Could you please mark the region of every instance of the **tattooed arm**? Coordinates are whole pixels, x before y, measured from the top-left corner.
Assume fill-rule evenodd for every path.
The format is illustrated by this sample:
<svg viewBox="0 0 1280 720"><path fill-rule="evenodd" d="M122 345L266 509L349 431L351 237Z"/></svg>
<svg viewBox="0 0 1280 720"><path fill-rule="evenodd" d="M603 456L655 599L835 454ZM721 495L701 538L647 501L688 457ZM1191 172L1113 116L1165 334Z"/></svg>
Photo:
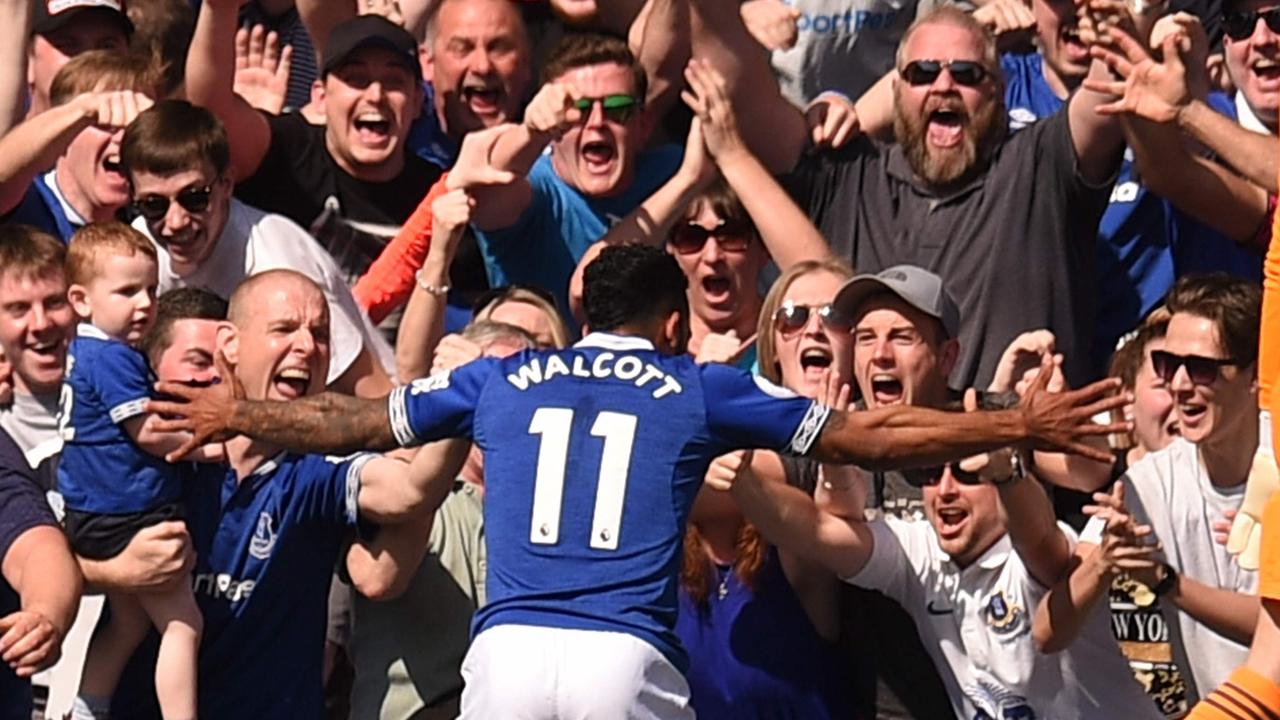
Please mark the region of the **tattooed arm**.
<svg viewBox="0 0 1280 720"><path fill-rule="evenodd" d="M243 434L293 451L343 454L360 450L386 450L397 446L390 424L387 398L365 399L329 392L285 402L253 401L235 397L229 384L200 388L161 382L156 388L160 394L176 397L178 401L150 401L149 410L167 418L156 424L159 429L171 431L183 430L193 434L186 444L169 454L170 461L214 438L223 439L232 435Z"/></svg>

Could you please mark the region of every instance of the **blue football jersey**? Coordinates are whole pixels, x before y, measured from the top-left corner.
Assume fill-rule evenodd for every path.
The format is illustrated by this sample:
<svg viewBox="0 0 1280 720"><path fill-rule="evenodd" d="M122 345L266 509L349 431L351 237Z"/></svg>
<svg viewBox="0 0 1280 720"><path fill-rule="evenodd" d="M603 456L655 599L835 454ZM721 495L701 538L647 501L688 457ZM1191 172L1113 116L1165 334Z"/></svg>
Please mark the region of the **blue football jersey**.
<svg viewBox="0 0 1280 720"><path fill-rule="evenodd" d="M393 430L400 444L411 445L451 436L469 436L484 450L486 491L484 514L488 550L487 605L478 612L473 631L507 623L631 633L653 645L680 668L687 663L673 631L677 608L676 589L685 521L711 459L738 448L763 448L798 454L806 453L825 422L829 409L739 370L716 364L699 366L689 356L667 357L643 339L596 333L566 351L522 353L503 360L483 359L395 390L388 401Z"/></svg>
<svg viewBox="0 0 1280 720"><path fill-rule="evenodd" d="M58 469L58 488L69 510L109 514L139 513L180 499L185 466L174 466L138 447L120 424L143 413L154 378L143 354L110 337L91 324L81 323L70 345L61 399L60 424L64 444Z"/></svg>
<svg viewBox="0 0 1280 720"><path fill-rule="evenodd" d="M223 466L201 466L201 479L186 486L187 521L197 559L192 581L194 593L205 620L199 658L199 717L323 719L322 664L329 586L341 548L357 521L360 469L375 455L361 454L345 458L281 453L241 480Z"/></svg>

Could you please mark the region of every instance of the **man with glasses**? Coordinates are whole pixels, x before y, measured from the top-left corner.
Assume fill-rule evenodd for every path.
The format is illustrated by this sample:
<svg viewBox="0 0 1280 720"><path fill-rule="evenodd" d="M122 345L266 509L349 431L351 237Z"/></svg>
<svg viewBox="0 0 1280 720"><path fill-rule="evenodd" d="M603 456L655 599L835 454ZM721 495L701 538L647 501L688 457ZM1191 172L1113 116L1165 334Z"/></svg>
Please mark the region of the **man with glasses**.
<svg viewBox="0 0 1280 720"><path fill-rule="evenodd" d="M1176 662L1188 682L1187 699L1191 704L1220 684L1245 658L1258 617L1257 572L1241 568L1223 545L1215 541L1213 525L1240 506L1258 440L1256 364L1261 290L1254 284L1219 274L1183 277L1174 287L1166 300L1171 316L1163 350L1152 352L1153 369L1163 378L1174 398L1181 434L1168 448L1147 456L1124 476L1126 508L1138 523L1150 525L1163 554L1163 565L1139 576L1162 599L1160 606L1167 620ZM1087 586L1072 583L1072 605L1077 612L1087 612L1109 585L1109 580ZM1083 559L1093 552L1104 535L1104 518L1094 518L1086 528L1076 554ZM1059 620L1054 627L1069 627L1072 622Z"/></svg>
<svg viewBox="0 0 1280 720"><path fill-rule="evenodd" d="M306 232L285 217L259 211L232 198L233 181L228 170L230 153L224 127L211 112L177 100L165 100L139 115L129 127L121 143L121 163L132 185L133 203L140 216L133 226L148 235L160 249L160 289L184 286L201 287L227 298L243 279L263 271L282 268L295 270L313 279L324 290L332 319L332 355L326 383L334 390L372 397L387 393L391 386L386 370L394 358L388 346L355 303L333 259Z"/></svg>
<svg viewBox="0 0 1280 720"><path fill-rule="evenodd" d="M832 245L833 252L869 272L905 262L935 271L966 313L959 332L960 352L950 380L953 387L984 386L992 379L1003 349L1018 334L1033 327L1052 330L1066 359L1067 378L1076 385L1090 376L1088 345L1093 321L1092 266L1097 225L1122 154L1123 138L1118 122L1094 111L1111 96L1080 89L1061 112L1012 136L1007 136L1001 75L994 38L977 20L953 6L941 6L914 22L899 47L894 93L893 126L898 145L886 148L861 137L835 153L807 156L791 179L792 191ZM1095 62L1090 73L1106 74L1106 67Z"/></svg>
<svg viewBox="0 0 1280 720"><path fill-rule="evenodd" d="M672 176L680 162L680 148L669 145L643 152L655 120L644 106L648 82L645 72L622 39L591 33L570 33L555 47L544 68L544 85L525 111L523 124L514 126L498 138L489 156L491 166L522 176L512 184L477 192L473 219L491 284L530 283L553 289L562 312L568 317L568 286L575 267L591 243L603 236L612 223L628 214Z"/></svg>

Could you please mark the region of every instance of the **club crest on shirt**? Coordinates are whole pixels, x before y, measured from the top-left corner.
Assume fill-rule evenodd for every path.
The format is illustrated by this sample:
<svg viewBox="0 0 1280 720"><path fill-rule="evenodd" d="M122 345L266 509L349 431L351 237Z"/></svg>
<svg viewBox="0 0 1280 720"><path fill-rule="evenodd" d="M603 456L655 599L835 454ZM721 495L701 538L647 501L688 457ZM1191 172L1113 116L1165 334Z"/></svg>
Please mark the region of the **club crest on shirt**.
<svg viewBox="0 0 1280 720"><path fill-rule="evenodd" d="M265 511L260 514L249 548L249 554L256 559L265 560L269 558L276 540L276 533L273 526L273 517Z"/></svg>
<svg viewBox="0 0 1280 720"><path fill-rule="evenodd" d="M990 596L982 615L993 632L1000 636L1008 636L1016 634L1027 628L1027 619L1025 610L1020 606L1010 601L1003 590L999 590Z"/></svg>

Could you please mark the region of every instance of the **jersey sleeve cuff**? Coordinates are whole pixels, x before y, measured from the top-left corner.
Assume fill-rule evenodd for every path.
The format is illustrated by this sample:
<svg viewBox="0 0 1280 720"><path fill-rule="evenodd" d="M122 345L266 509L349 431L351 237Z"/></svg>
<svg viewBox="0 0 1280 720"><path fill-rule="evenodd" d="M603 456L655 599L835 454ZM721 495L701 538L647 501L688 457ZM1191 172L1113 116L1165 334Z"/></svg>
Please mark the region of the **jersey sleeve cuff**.
<svg viewBox="0 0 1280 720"><path fill-rule="evenodd" d="M374 458L379 456L369 453L358 455L350 461L345 478L344 507L344 514L347 524L353 526L357 524L359 517L359 494L362 472L366 464Z"/></svg>
<svg viewBox="0 0 1280 720"><path fill-rule="evenodd" d="M408 398L407 390L409 386L400 386L391 392L388 397L390 422L394 437L401 447L406 447L415 444L416 436L409 422L407 402Z"/></svg>
<svg viewBox="0 0 1280 720"><path fill-rule="evenodd" d="M128 401L120 404L110 409L109 414L110 418L113 423L119 424L127 420L144 413L148 398L144 397Z"/></svg>
<svg viewBox="0 0 1280 720"><path fill-rule="evenodd" d="M814 400L810 405L787 446L784 450L793 455L802 456L807 454L820 434L830 414L830 408Z"/></svg>

